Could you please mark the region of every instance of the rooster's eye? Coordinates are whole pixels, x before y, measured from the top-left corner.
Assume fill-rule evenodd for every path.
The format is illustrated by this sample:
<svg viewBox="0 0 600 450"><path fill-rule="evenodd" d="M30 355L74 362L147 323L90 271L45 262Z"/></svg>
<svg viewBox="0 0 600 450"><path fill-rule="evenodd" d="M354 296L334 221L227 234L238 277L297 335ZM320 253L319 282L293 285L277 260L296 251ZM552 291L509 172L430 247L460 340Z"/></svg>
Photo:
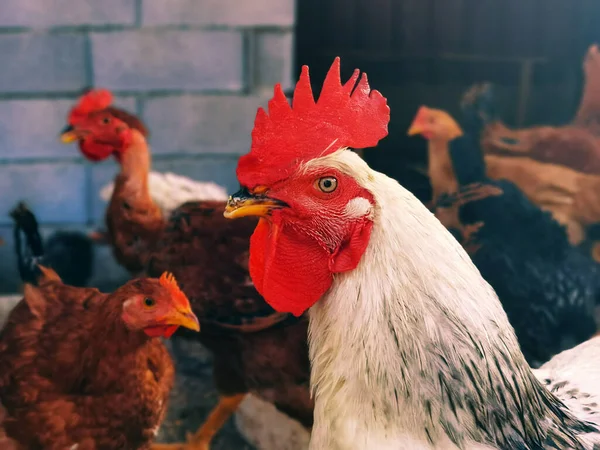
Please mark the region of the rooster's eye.
<svg viewBox="0 0 600 450"><path fill-rule="evenodd" d="M144 299L144 305L147 307L153 307L155 304L155 300L151 298L148 297Z"/></svg>
<svg viewBox="0 0 600 450"><path fill-rule="evenodd" d="M110 123L110 119L109 117L105 117L102 119L102 123L104 124L108 124Z"/></svg>
<svg viewBox="0 0 600 450"><path fill-rule="evenodd" d="M322 192L326 193L330 193L334 191L337 187L337 179L333 177L324 177L318 180L318 187Z"/></svg>

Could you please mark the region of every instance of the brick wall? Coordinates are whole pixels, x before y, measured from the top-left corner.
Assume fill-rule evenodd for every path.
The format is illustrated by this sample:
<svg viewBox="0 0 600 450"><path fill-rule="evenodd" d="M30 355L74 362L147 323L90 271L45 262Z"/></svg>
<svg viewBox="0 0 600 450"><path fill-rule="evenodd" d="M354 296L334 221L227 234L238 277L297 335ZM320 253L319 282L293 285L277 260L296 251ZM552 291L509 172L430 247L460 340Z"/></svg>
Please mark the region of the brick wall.
<svg viewBox="0 0 600 450"><path fill-rule="evenodd" d="M10 223L7 213L18 200L24 200L33 208L47 233L56 228L88 228L102 219L104 205L98 198L99 187L115 176L116 165L110 162L92 166L82 161L74 146L64 146L58 142L58 135L72 102L85 86L109 87L117 96L117 104L139 114L150 128L155 170L169 170L200 180L212 180L232 190L237 186L234 170L238 155L247 151L256 107L266 102L276 81L290 87L293 55L294 0L1 0L0 5L0 147L0 235L7 242L0 250L0 291L10 291L18 286L14 264ZM101 263L112 267L103 251Z"/></svg>

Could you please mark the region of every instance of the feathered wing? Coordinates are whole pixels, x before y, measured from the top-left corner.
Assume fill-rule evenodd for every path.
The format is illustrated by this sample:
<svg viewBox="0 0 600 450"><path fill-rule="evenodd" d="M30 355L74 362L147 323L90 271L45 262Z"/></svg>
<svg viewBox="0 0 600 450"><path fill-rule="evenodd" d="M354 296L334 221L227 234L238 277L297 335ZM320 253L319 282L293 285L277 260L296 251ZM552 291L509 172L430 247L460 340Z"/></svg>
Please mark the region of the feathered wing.
<svg viewBox="0 0 600 450"><path fill-rule="evenodd" d="M169 172L164 173L154 172L150 172L149 177L149 189L152 200L158 205L162 212L164 217L169 217L173 210L185 203L191 201L217 200L226 201L228 197L226 190L222 187L212 182L199 182L180 175ZM114 182L110 182L101 189L100 196L105 201L110 201L114 187Z"/></svg>

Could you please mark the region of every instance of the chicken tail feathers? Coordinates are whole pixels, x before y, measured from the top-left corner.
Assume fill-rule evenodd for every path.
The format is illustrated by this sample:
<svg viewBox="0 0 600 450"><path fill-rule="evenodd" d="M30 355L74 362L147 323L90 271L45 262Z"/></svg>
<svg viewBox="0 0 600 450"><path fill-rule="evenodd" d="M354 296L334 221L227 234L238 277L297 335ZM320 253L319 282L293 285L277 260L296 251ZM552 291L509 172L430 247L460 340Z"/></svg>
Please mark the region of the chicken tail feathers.
<svg viewBox="0 0 600 450"><path fill-rule="evenodd" d="M19 273L23 282L37 285L47 277L39 265L44 263L44 248L37 220L35 216L22 201L9 213L14 221L14 241Z"/></svg>

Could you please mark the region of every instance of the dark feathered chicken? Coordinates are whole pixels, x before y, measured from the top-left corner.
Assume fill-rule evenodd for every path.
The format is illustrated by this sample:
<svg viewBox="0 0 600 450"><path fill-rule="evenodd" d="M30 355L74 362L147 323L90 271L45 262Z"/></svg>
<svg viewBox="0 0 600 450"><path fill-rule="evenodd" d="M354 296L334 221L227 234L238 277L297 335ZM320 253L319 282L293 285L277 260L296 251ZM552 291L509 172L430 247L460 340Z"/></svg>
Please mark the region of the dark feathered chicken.
<svg viewBox="0 0 600 450"><path fill-rule="evenodd" d="M440 196L436 204L436 216L450 228L455 228L456 233L482 275L496 291L515 330L524 354L532 366L536 366L549 360L554 354L584 341L593 335L597 329L594 317L594 308L600 293L600 271L596 263L569 244L565 230L551 215L530 202L514 183L503 180L492 180L486 176L486 167L478 140L481 123L478 117L468 116L463 124L467 133L451 141L446 149L459 192L447 192ZM438 123L447 120L450 127L457 126L449 116Z"/></svg>
<svg viewBox="0 0 600 450"><path fill-rule="evenodd" d="M13 220L20 226L14 227L14 239L20 276L25 282L34 282L29 277L29 273L35 273L38 264L51 268L56 271L64 282L69 285L80 287L86 286L93 272L94 252L94 245L91 239L83 233L74 231L58 231L52 234L44 244L40 234L37 219L24 203L19 203L10 213ZM23 238L27 241L24 247Z"/></svg>

